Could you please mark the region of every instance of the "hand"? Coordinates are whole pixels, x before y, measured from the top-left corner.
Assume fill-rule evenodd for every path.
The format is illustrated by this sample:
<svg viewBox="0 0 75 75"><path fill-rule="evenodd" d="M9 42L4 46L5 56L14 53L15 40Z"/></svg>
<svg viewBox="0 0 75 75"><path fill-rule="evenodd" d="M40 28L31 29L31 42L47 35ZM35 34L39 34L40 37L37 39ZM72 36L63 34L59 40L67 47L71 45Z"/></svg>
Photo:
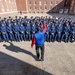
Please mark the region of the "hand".
<svg viewBox="0 0 75 75"><path fill-rule="evenodd" d="M5 34L7 33L3 32L1 33Z"/></svg>
<svg viewBox="0 0 75 75"><path fill-rule="evenodd" d="M16 34L18 33L16 32L15 32Z"/></svg>
<svg viewBox="0 0 75 75"><path fill-rule="evenodd" d="M25 32L20 32L23 34Z"/></svg>
<svg viewBox="0 0 75 75"><path fill-rule="evenodd" d="M13 33L11 32L10 32L11 34Z"/></svg>
<svg viewBox="0 0 75 75"><path fill-rule="evenodd" d="M33 48L33 46L30 47Z"/></svg>

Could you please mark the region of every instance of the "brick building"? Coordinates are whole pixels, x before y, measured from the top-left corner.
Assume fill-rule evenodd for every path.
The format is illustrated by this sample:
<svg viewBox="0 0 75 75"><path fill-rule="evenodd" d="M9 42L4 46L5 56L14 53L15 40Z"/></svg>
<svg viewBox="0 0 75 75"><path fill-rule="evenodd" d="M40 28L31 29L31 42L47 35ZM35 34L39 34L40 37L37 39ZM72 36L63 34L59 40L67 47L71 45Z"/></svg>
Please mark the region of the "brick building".
<svg viewBox="0 0 75 75"><path fill-rule="evenodd" d="M62 13L66 13L75 14L75 0L16 0L17 6L17 10L20 11L27 13L40 13L49 12L53 12L58 13L61 9L62 11Z"/></svg>
<svg viewBox="0 0 75 75"><path fill-rule="evenodd" d="M16 12L17 11L16 2L15 0L0 0L0 15L10 14Z"/></svg>
<svg viewBox="0 0 75 75"><path fill-rule="evenodd" d="M58 12L59 9L64 7L64 4L65 0L16 0L18 12L19 11L27 12L32 13L30 12L34 13L38 13L43 12L41 13L45 12L49 12L47 11L54 12Z"/></svg>
<svg viewBox="0 0 75 75"><path fill-rule="evenodd" d="M42 13L47 12L58 13L60 11L61 12L62 10L62 13L66 13L75 14L75 0L0 0L0 15L9 14L9 13L12 14L10 13L20 12L20 11L24 13Z"/></svg>
<svg viewBox="0 0 75 75"><path fill-rule="evenodd" d="M75 14L75 0L71 0L71 4L69 13L71 14Z"/></svg>

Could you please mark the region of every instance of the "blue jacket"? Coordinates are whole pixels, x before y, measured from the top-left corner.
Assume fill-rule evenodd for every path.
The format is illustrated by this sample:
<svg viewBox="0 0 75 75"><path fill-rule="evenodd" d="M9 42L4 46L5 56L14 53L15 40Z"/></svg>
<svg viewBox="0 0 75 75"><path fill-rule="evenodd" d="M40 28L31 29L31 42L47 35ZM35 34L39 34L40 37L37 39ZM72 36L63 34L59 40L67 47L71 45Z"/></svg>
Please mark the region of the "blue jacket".
<svg viewBox="0 0 75 75"><path fill-rule="evenodd" d="M56 27L55 26L53 27L52 25L51 29L51 33L55 33L56 31Z"/></svg>
<svg viewBox="0 0 75 75"><path fill-rule="evenodd" d="M70 26L69 25L67 26L64 27L64 32L70 32Z"/></svg>
<svg viewBox="0 0 75 75"><path fill-rule="evenodd" d="M36 45L40 46L44 44L44 32L42 31L43 32L39 31L41 32L37 32L34 37L36 38Z"/></svg>
<svg viewBox="0 0 75 75"><path fill-rule="evenodd" d="M14 33L19 32L19 26L17 25L13 25L13 31Z"/></svg>
<svg viewBox="0 0 75 75"><path fill-rule="evenodd" d="M12 26L7 26L6 29L8 33L12 32Z"/></svg>
<svg viewBox="0 0 75 75"><path fill-rule="evenodd" d="M25 32L25 27L20 25L19 28L20 33Z"/></svg>
<svg viewBox="0 0 75 75"><path fill-rule="evenodd" d="M57 26L56 29L56 31L61 33L63 31L63 27L61 26Z"/></svg>
<svg viewBox="0 0 75 75"><path fill-rule="evenodd" d="M25 31L29 33L30 33L30 26L25 26Z"/></svg>
<svg viewBox="0 0 75 75"><path fill-rule="evenodd" d="M50 26L51 25L47 25L47 29L46 32L50 32L51 31Z"/></svg>
<svg viewBox="0 0 75 75"><path fill-rule="evenodd" d="M6 32L6 26L4 25L5 26L1 26L0 30L1 28L1 32Z"/></svg>
<svg viewBox="0 0 75 75"><path fill-rule="evenodd" d="M72 27L71 31L74 32L75 32L75 26L72 26Z"/></svg>
<svg viewBox="0 0 75 75"><path fill-rule="evenodd" d="M36 27L34 26L31 27L31 32L33 33L34 32L35 34L36 30Z"/></svg>

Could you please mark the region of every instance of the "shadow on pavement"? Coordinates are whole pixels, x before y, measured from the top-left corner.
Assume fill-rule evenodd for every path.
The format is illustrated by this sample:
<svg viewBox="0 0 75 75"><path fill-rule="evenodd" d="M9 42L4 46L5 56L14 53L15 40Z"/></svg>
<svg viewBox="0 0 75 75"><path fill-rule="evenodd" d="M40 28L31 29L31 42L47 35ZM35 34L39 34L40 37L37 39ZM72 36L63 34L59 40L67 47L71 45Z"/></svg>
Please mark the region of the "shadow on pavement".
<svg viewBox="0 0 75 75"><path fill-rule="evenodd" d="M44 70L40 69L25 62L22 61L14 57L11 56L2 52L0 52L0 75L53 75L53 74L49 73ZM10 47L12 47L10 48L11 50L13 50L13 46L11 45ZM19 49L19 51L21 51L21 49L18 48L18 47L16 49ZM28 52L25 52L29 54ZM22 51L23 53L24 51ZM32 55L31 53L30 55ZM12 49L11 48L12 48ZM15 50L14 50L15 51Z"/></svg>
<svg viewBox="0 0 75 75"><path fill-rule="evenodd" d="M32 53L27 50L23 49L19 48L21 47L16 46L10 42L9 41L10 45L8 46L5 44L3 45L6 49L11 51L15 52L19 53L17 52L22 52L31 56L36 60L37 60L36 56Z"/></svg>

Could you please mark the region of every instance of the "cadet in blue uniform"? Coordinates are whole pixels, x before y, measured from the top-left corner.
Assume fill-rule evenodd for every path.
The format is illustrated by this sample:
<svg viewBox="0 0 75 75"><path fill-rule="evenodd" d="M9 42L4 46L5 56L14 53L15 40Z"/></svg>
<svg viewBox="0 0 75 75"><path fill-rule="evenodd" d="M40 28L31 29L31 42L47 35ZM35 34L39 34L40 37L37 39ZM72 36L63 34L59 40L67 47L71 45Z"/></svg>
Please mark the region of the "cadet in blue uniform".
<svg viewBox="0 0 75 75"><path fill-rule="evenodd" d="M68 42L69 38L70 28L70 26L67 22L66 25L64 27L64 36L63 34L64 38L64 41L67 42Z"/></svg>
<svg viewBox="0 0 75 75"><path fill-rule="evenodd" d="M9 22L7 26L6 29L7 27L7 32L10 40L13 41L13 36L12 27L10 23Z"/></svg>
<svg viewBox="0 0 75 75"><path fill-rule="evenodd" d="M8 37L6 29L6 24L5 26L3 22L1 25L1 28L2 38L6 41L10 40L8 38Z"/></svg>
<svg viewBox="0 0 75 75"><path fill-rule="evenodd" d="M56 28L54 22L51 27L51 37L50 37L52 42L56 41L55 40L55 38Z"/></svg>
<svg viewBox="0 0 75 75"><path fill-rule="evenodd" d="M2 40L1 29L1 25L0 28L0 43Z"/></svg>
<svg viewBox="0 0 75 75"><path fill-rule="evenodd" d="M46 31L46 41L49 42L51 40L49 40L51 28L50 30L50 24L47 24Z"/></svg>
<svg viewBox="0 0 75 75"><path fill-rule="evenodd" d="M63 30L63 26L59 23L57 27L56 26L57 36L57 41L60 42L61 40L62 35L61 35Z"/></svg>
<svg viewBox="0 0 75 75"><path fill-rule="evenodd" d="M33 23L31 27L31 38L32 40L34 33L35 35L36 29L36 27L34 23Z"/></svg>
<svg viewBox="0 0 75 75"><path fill-rule="evenodd" d="M21 41L24 40L25 42L25 28L22 23L21 23L19 27L20 37Z"/></svg>
<svg viewBox="0 0 75 75"><path fill-rule="evenodd" d="M19 27L15 21L13 27L14 39L15 41L19 41L20 40L19 33Z"/></svg>
<svg viewBox="0 0 75 75"><path fill-rule="evenodd" d="M71 30L72 34L72 42L75 41L75 23L74 23Z"/></svg>
<svg viewBox="0 0 75 75"><path fill-rule="evenodd" d="M27 23L25 27L25 32L26 40L29 40L30 42L30 25Z"/></svg>

